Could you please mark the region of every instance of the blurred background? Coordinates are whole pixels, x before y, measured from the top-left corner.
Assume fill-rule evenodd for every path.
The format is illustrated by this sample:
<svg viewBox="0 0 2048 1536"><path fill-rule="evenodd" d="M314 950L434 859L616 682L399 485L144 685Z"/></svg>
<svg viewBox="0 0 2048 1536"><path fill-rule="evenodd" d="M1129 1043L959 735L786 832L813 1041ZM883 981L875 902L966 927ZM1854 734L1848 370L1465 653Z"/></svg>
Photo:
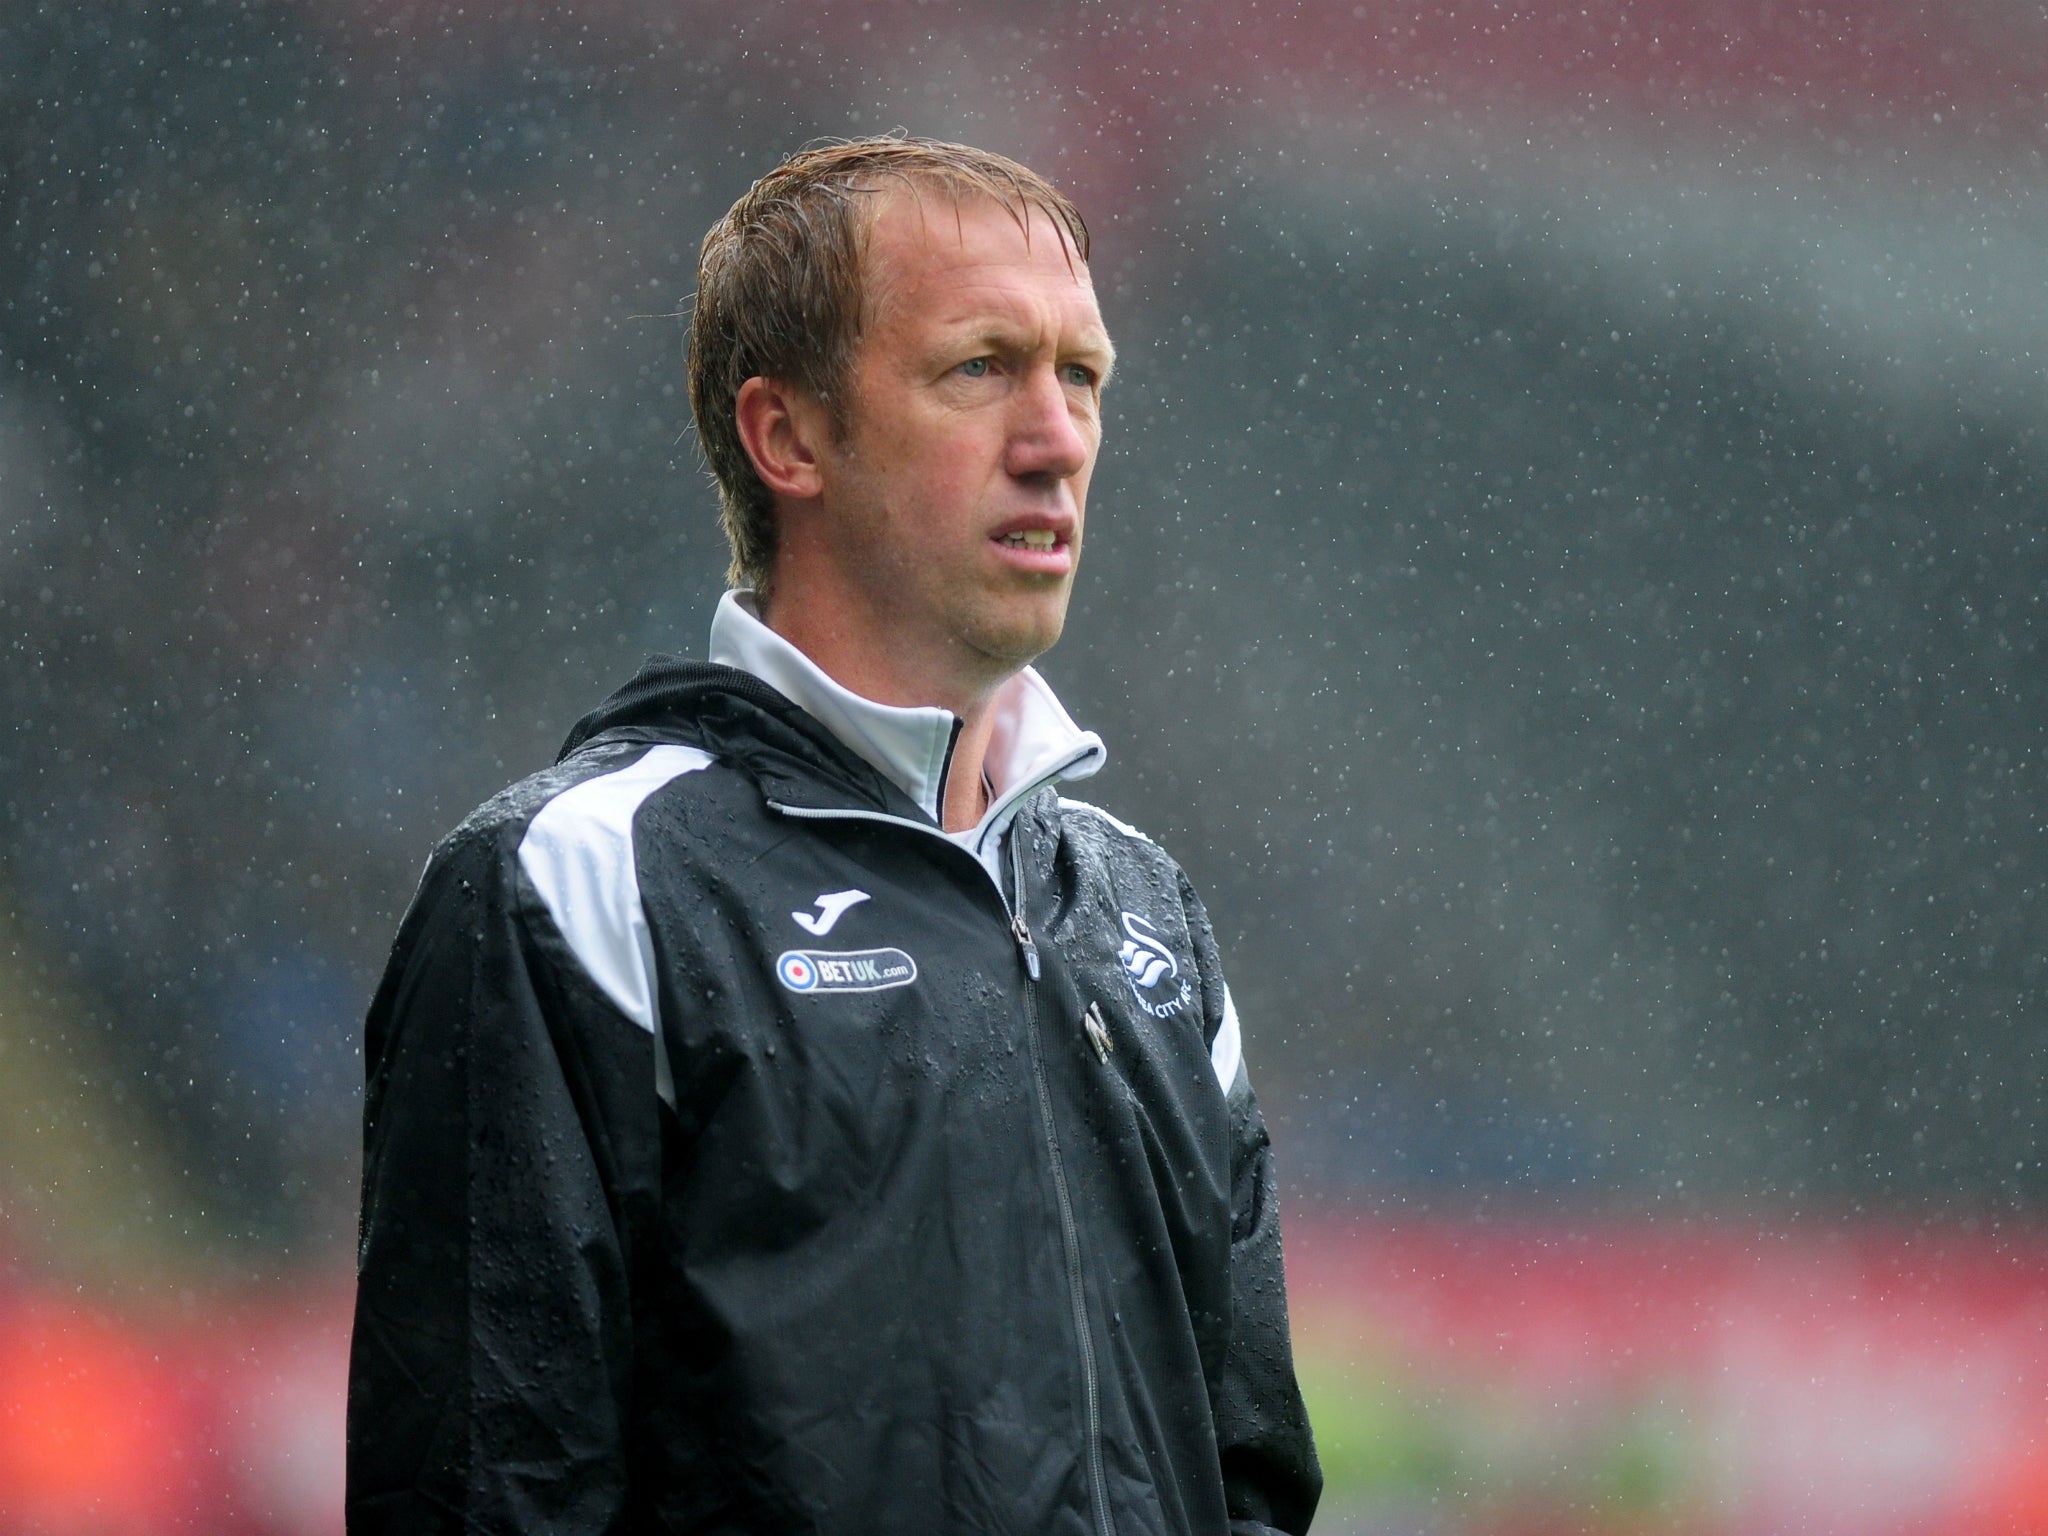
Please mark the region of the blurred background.
<svg viewBox="0 0 2048 1536"><path fill-rule="evenodd" d="M1113 756L1089 795L1175 850L1216 914L1284 1177L1299 1349L1331 1480L1320 1531L1369 1533L2048 1531L2048 1030L2044 1030L2048 406L2048 14L2039 4L1255 1L707 6L693 1L10 4L0 11L0 1532L337 1532L365 1002L429 846L479 799L550 759L570 723L653 650L699 655L726 558L689 425L680 349L698 239L751 180L810 137L900 128L999 148L1051 174L1082 202L1120 364L1069 637L1042 668Z"/></svg>

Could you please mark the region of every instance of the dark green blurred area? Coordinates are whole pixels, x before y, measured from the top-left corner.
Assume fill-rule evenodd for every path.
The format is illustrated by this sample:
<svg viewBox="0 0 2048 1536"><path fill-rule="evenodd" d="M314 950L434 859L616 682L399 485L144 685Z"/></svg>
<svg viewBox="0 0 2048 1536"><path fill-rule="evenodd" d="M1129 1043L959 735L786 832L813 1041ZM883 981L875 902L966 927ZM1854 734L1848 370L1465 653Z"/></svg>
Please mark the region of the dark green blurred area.
<svg viewBox="0 0 2048 1536"><path fill-rule="evenodd" d="M712 497L688 433L680 350L698 237L750 180L811 135L894 126L974 139L1075 176L1097 236L1096 279L1122 354L1073 623L1043 669L1113 753L1093 796L1176 851L1215 911L1284 1165L1306 1200L1394 1208L2038 1209L2043 1196L2043 593L2040 209L2024 141L1952 143L1925 171L1890 126L1841 139L1758 122L1532 120L1448 107L1297 114L1286 96L1180 81L1148 127L1095 115L1062 67L1137 68L1150 44L1113 9L995 7L935 41L907 5L751 34L706 12L191 5L14 6L0 17L0 602L5 614L0 1069L11 1124L87 1124L102 1189L91 1220L239 1250L335 1249L351 1236L361 1011L427 848L474 803L550 758L568 724L651 650L698 651L725 565ZM17 1211L64 1208L40 1142L23 1129L5 1150Z"/></svg>

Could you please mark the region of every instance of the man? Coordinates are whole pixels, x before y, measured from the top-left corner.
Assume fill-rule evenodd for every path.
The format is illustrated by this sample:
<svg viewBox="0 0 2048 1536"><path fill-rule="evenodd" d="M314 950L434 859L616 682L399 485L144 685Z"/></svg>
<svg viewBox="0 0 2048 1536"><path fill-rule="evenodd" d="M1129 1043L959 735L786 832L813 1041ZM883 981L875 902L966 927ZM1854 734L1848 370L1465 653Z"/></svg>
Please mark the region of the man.
<svg viewBox="0 0 2048 1536"><path fill-rule="evenodd" d="M1269 1156L1209 922L1176 865L1134 830L1056 792L1104 761L1028 663L1059 636L1078 556L1112 350L1088 279L1088 234L1072 204L1023 166L961 146L885 138L809 149L755 185L705 240L690 357L692 400L733 543L735 584L713 621L710 665L658 659L575 728L557 764L485 804L435 852L371 1010L360 1288L351 1372L349 1510L354 1531L1203 1532L1305 1529L1321 1484L1291 1362Z"/></svg>

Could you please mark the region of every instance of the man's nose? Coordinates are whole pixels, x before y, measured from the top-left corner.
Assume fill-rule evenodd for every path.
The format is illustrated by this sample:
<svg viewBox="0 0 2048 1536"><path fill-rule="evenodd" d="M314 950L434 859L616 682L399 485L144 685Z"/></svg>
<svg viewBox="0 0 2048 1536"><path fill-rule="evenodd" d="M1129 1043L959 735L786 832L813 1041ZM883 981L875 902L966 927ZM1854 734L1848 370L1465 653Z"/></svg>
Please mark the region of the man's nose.
<svg viewBox="0 0 2048 1536"><path fill-rule="evenodd" d="M1085 422L1076 418L1068 389L1061 382L1055 369L1031 369L1013 404L1014 414L1006 455L1006 468L1011 475L1020 477L1045 476L1063 480L1078 475L1087 467L1092 450L1092 437Z"/></svg>

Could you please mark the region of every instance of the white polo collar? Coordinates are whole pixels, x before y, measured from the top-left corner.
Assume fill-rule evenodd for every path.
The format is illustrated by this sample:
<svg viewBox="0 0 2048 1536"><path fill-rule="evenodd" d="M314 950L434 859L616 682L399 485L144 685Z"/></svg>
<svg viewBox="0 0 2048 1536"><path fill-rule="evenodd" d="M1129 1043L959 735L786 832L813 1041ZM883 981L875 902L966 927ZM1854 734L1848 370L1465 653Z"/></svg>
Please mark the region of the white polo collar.
<svg viewBox="0 0 2048 1536"><path fill-rule="evenodd" d="M709 660L751 673L811 714L845 746L897 784L933 821L943 825L941 795L957 716L939 707L903 707L880 704L847 690L759 618L752 591L728 591L720 601L711 626ZM993 703L994 724L983 768L991 790L989 809L976 829L950 835L988 863L995 843L1027 793L1047 782L1081 779L1099 771L1108 756L1099 736L1076 726L1042 676L1027 666L1001 687Z"/></svg>

